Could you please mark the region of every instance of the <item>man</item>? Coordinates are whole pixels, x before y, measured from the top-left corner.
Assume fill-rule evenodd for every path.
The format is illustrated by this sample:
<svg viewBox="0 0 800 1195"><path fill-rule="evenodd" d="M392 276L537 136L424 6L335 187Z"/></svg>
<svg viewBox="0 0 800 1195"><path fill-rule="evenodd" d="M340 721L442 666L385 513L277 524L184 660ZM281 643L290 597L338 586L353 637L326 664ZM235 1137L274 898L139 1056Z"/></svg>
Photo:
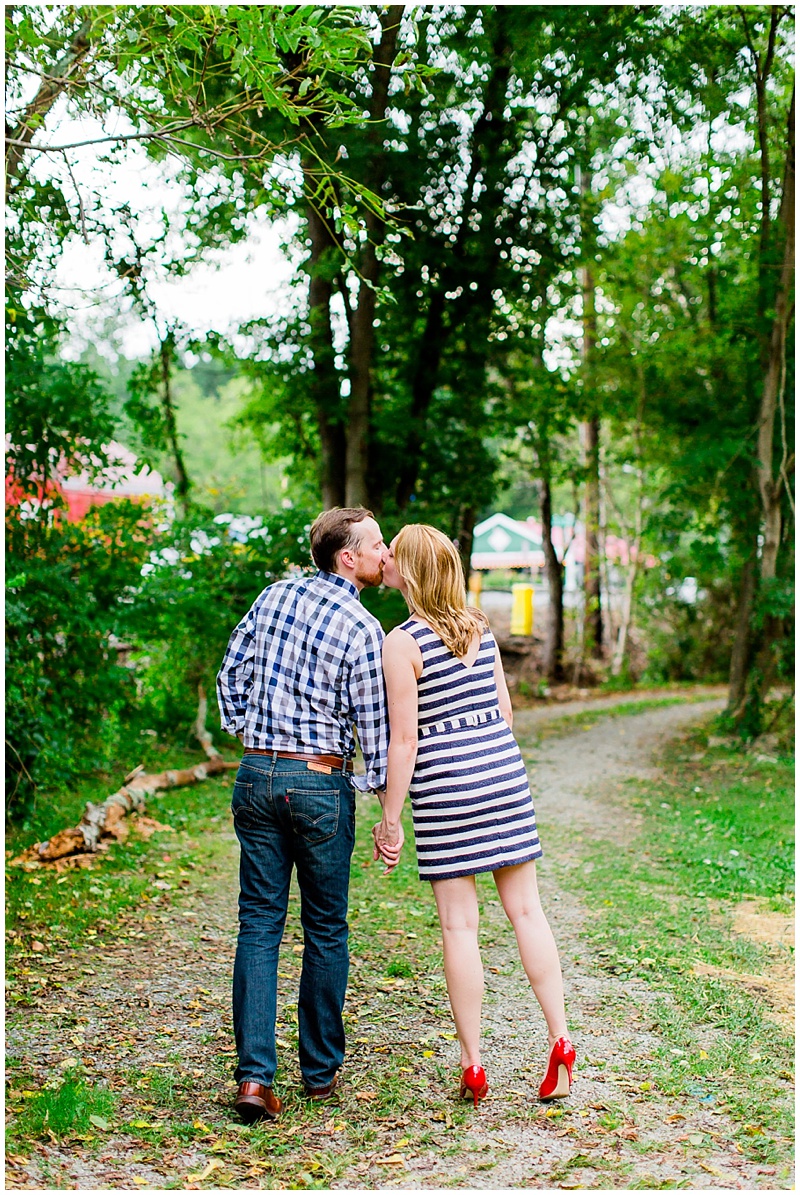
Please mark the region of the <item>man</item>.
<svg viewBox="0 0 800 1195"><path fill-rule="evenodd" d="M279 1116L282 1105L271 1089L277 1062L275 1040L278 953L285 923L292 868L296 866L305 944L298 1004L299 1060L307 1096L324 1100L333 1092L344 1056L345 1038L342 1014L349 969L347 911L350 866L355 830L355 787L363 791L384 789L388 731L381 661L382 629L358 601L361 588L380 585L387 550L377 522L365 508L347 508L323 512L311 527L311 554L319 571L312 577L268 585L232 634L217 681L222 728L241 739L245 749L234 787L232 810L240 849L239 932L233 979L233 1016L238 1057L236 1109L246 1122ZM364 756L366 776L353 777L354 728Z"/></svg>

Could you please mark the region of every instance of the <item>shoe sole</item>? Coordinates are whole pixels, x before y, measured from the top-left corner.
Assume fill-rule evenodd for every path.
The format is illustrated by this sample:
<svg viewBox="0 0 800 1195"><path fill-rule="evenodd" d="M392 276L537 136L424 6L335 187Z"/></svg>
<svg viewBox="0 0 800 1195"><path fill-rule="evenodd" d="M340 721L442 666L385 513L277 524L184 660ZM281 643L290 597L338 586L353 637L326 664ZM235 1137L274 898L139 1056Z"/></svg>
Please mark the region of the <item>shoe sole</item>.
<svg viewBox="0 0 800 1195"><path fill-rule="evenodd" d="M312 1102L325 1102L333 1097L338 1087L338 1078L333 1081L329 1090L317 1093L313 1093L307 1089L305 1091L305 1097Z"/></svg>
<svg viewBox="0 0 800 1195"><path fill-rule="evenodd" d="M279 1113L271 1113L263 1106L258 1104L242 1102L234 1105L234 1109L239 1115L245 1124L251 1124L263 1120L275 1121L278 1117Z"/></svg>

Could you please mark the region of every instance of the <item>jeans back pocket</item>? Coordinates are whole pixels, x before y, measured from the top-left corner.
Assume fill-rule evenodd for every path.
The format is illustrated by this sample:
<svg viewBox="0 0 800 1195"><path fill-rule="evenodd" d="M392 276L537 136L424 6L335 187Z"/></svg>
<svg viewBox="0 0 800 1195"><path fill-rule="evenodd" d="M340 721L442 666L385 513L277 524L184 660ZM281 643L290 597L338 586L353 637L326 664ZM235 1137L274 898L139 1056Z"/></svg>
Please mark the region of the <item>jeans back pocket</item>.
<svg viewBox="0 0 800 1195"><path fill-rule="evenodd" d="M300 787L299 785L286 790L293 830L300 837L310 844L319 844L331 838L337 833L340 813L340 795L338 786ZM304 778L301 784L308 783Z"/></svg>

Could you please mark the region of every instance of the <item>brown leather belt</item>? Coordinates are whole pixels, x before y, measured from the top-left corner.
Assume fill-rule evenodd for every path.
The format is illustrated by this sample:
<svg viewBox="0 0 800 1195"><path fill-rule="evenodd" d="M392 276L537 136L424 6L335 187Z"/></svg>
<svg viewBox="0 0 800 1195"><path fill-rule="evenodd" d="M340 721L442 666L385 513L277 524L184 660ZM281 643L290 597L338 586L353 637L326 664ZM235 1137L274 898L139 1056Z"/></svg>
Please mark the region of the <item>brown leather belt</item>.
<svg viewBox="0 0 800 1195"><path fill-rule="evenodd" d="M320 764L332 769L343 770L349 773L353 773L353 762L349 759L345 761L344 757L331 754L304 754L284 751L244 747L244 754L252 754L283 759L295 760L312 764Z"/></svg>

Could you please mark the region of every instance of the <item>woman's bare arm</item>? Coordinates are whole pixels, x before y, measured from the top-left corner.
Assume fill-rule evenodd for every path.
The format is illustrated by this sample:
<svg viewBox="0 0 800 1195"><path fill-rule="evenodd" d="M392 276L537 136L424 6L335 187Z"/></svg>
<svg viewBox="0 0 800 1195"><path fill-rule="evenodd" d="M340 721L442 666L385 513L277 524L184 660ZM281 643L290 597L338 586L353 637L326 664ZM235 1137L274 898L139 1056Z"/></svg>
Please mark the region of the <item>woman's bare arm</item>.
<svg viewBox="0 0 800 1195"><path fill-rule="evenodd" d="M496 684L501 715L511 729L513 726L513 710L498 645L495 640L495 656L494 673Z"/></svg>
<svg viewBox="0 0 800 1195"><path fill-rule="evenodd" d="M386 791L382 801L383 817L373 831L377 851L390 869L396 864L403 841L401 822L402 809L415 766L418 740L418 705L417 680L422 670L421 654L415 640L406 632L397 628L386 637L383 648L383 666L386 685L390 732Z"/></svg>

